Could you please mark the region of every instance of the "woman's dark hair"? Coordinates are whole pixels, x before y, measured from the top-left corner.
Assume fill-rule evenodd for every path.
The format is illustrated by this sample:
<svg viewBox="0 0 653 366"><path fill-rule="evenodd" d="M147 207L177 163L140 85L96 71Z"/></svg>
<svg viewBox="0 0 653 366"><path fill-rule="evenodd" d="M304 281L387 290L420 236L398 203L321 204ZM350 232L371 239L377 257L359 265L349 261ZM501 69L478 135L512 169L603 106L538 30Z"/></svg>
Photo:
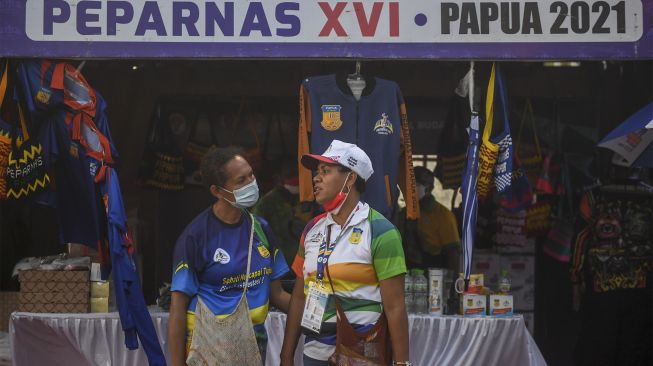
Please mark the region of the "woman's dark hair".
<svg viewBox="0 0 653 366"><path fill-rule="evenodd" d="M359 175L357 173L357 177L354 185L357 191L361 194L365 192L366 187L366 183L364 179ZM347 172L351 172L352 170L346 167L339 165L338 164L339 171L347 173Z"/></svg>
<svg viewBox="0 0 653 366"><path fill-rule="evenodd" d="M202 159L200 166L200 172L202 177L202 181L209 189L213 184L222 188L229 177L226 177L223 169L226 164L240 154L241 149L232 147L226 148L211 147L207 152Z"/></svg>

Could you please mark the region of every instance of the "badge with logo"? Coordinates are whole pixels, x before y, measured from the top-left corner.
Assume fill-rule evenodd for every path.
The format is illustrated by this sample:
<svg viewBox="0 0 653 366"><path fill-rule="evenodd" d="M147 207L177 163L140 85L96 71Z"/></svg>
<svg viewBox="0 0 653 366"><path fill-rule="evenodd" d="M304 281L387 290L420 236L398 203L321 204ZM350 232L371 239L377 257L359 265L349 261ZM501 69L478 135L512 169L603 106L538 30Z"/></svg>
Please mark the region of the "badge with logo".
<svg viewBox="0 0 653 366"><path fill-rule="evenodd" d="M70 146L69 148L69 152L70 156L74 158L79 159L79 151L77 144L73 142Z"/></svg>
<svg viewBox="0 0 653 366"><path fill-rule="evenodd" d="M359 228L354 228L350 237L349 240L350 243L355 245L360 243L361 242L363 230Z"/></svg>
<svg viewBox="0 0 653 366"><path fill-rule="evenodd" d="M41 87L36 96L36 100L40 103L44 105L48 105L51 97L51 91L45 87Z"/></svg>
<svg viewBox="0 0 653 366"><path fill-rule="evenodd" d="M386 113L382 113L381 119L378 120L375 124L374 128L374 132L375 132L380 135L389 135L393 134L394 130L393 126Z"/></svg>
<svg viewBox="0 0 653 366"><path fill-rule="evenodd" d="M258 250L260 254L263 258L267 258L270 256L270 252L269 251L265 246L261 244L261 245L258 246Z"/></svg>
<svg viewBox="0 0 653 366"><path fill-rule="evenodd" d="M309 240L309 242L315 243L319 243L322 242L323 238L323 234L320 232L318 232L314 234L313 235Z"/></svg>
<svg viewBox="0 0 653 366"><path fill-rule="evenodd" d="M335 131L339 129L342 125L341 115L341 111L342 107L339 105L322 105L321 107L323 115L323 118L321 122L321 126L328 131Z"/></svg>
<svg viewBox="0 0 653 366"><path fill-rule="evenodd" d="M222 264L226 264L230 262L230 257L228 253L223 249L222 248L218 248L215 252L214 257L214 262L218 262Z"/></svg>

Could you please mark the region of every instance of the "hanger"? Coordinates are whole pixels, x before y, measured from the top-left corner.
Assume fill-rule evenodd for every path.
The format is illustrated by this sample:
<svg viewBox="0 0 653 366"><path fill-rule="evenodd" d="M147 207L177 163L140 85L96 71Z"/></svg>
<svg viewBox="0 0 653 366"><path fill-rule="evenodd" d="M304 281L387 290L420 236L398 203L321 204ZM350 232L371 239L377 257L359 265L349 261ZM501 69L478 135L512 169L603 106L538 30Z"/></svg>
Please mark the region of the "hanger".
<svg viewBox="0 0 653 366"><path fill-rule="evenodd" d="M353 74L349 74L347 78L348 81L361 81L365 79L361 73L361 63L360 61L356 61L355 67L355 71Z"/></svg>

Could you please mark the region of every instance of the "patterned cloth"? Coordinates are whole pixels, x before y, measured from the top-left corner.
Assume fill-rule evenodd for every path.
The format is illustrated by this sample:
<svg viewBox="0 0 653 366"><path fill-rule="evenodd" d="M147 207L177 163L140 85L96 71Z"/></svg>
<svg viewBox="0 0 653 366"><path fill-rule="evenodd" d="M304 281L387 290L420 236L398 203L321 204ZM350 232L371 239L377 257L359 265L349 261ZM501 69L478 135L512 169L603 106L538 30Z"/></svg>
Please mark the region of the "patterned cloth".
<svg viewBox="0 0 653 366"><path fill-rule="evenodd" d="M588 192L581 201L581 214L586 222L586 226L577 237L572 266L572 280L577 282L583 279L588 280L593 292L603 292L626 289L648 288L651 272L651 260L653 256L653 198L634 195L600 194ZM582 275L589 275L585 279Z"/></svg>
<svg viewBox="0 0 653 366"><path fill-rule="evenodd" d="M333 220L330 214L323 214L312 220L306 227L302 236L298 253L292 267L298 277L303 277L305 282L305 293L307 293L309 282L316 281L317 260L320 249L326 247L327 228L331 229L330 240L337 243L328 260L328 270L333 281L333 286L350 322L355 329L363 331L371 328L378 319L382 310L380 288L381 281L406 273L405 260L399 231L382 215L364 203L359 202L343 229ZM325 314L321 335L307 335L303 354L317 360L327 360L334 351L336 339L335 329L336 319L335 303L331 295ZM324 283L327 288L332 288L325 273Z"/></svg>

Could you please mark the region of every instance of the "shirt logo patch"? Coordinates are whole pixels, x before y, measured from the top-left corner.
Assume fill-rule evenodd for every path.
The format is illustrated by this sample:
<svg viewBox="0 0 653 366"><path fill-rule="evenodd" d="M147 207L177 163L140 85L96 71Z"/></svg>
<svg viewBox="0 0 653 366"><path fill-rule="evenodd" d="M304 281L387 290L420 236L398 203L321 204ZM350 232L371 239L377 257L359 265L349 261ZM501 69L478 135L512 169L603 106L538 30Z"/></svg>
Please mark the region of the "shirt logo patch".
<svg viewBox="0 0 653 366"><path fill-rule="evenodd" d="M48 105L50 101L51 96L51 92L50 90L43 87L37 92L36 99L39 103L40 103L44 105Z"/></svg>
<svg viewBox="0 0 653 366"><path fill-rule="evenodd" d="M393 134L394 130L393 126L386 113L382 113L381 119L380 119L376 122L373 131L380 135L389 135Z"/></svg>
<svg viewBox="0 0 653 366"><path fill-rule="evenodd" d="M69 152L70 156L74 158L79 159L79 154L78 147L76 143L71 143L70 147L69 148Z"/></svg>
<svg viewBox="0 0 653 366"><path fill-rule="evenodd" d="M258 250L260 254L263 258L267 258L270 256L270 252L269 251L265 246L261 245L259 245L258 248Z"/></svg>
<svg viewBox="0 0 653 366"><path fill-rule="evenodd" d="M215 252L214 257L214 262L218 262L222 264L226 264L230 262L230 257L228 253L223 249L222 248L218 248Z"/></svg>
<svg viewBox="0 0 653 366"><path fill-rule="evenodd" d="M355 245L360 243L361 242L363 230L359 228L354 228L350 237L349 240L350 243Z"/></svg>
<svg viewBox="0 0 653 366"><path fill-rule="evenodd" d="M323 234L320 232L314 234L313 235L309 240L309 242L316 243L321 243L323 239Z"/></svg>
<svg viewBox="0 0 653 366"><path fill-rule="evenodd" d="M321 108L323 116L322 118L321 125L325 130L330 131L335 131L339 129L342 125L341 115L341 111L342 107L339 105L322 105Z"/></svg>

